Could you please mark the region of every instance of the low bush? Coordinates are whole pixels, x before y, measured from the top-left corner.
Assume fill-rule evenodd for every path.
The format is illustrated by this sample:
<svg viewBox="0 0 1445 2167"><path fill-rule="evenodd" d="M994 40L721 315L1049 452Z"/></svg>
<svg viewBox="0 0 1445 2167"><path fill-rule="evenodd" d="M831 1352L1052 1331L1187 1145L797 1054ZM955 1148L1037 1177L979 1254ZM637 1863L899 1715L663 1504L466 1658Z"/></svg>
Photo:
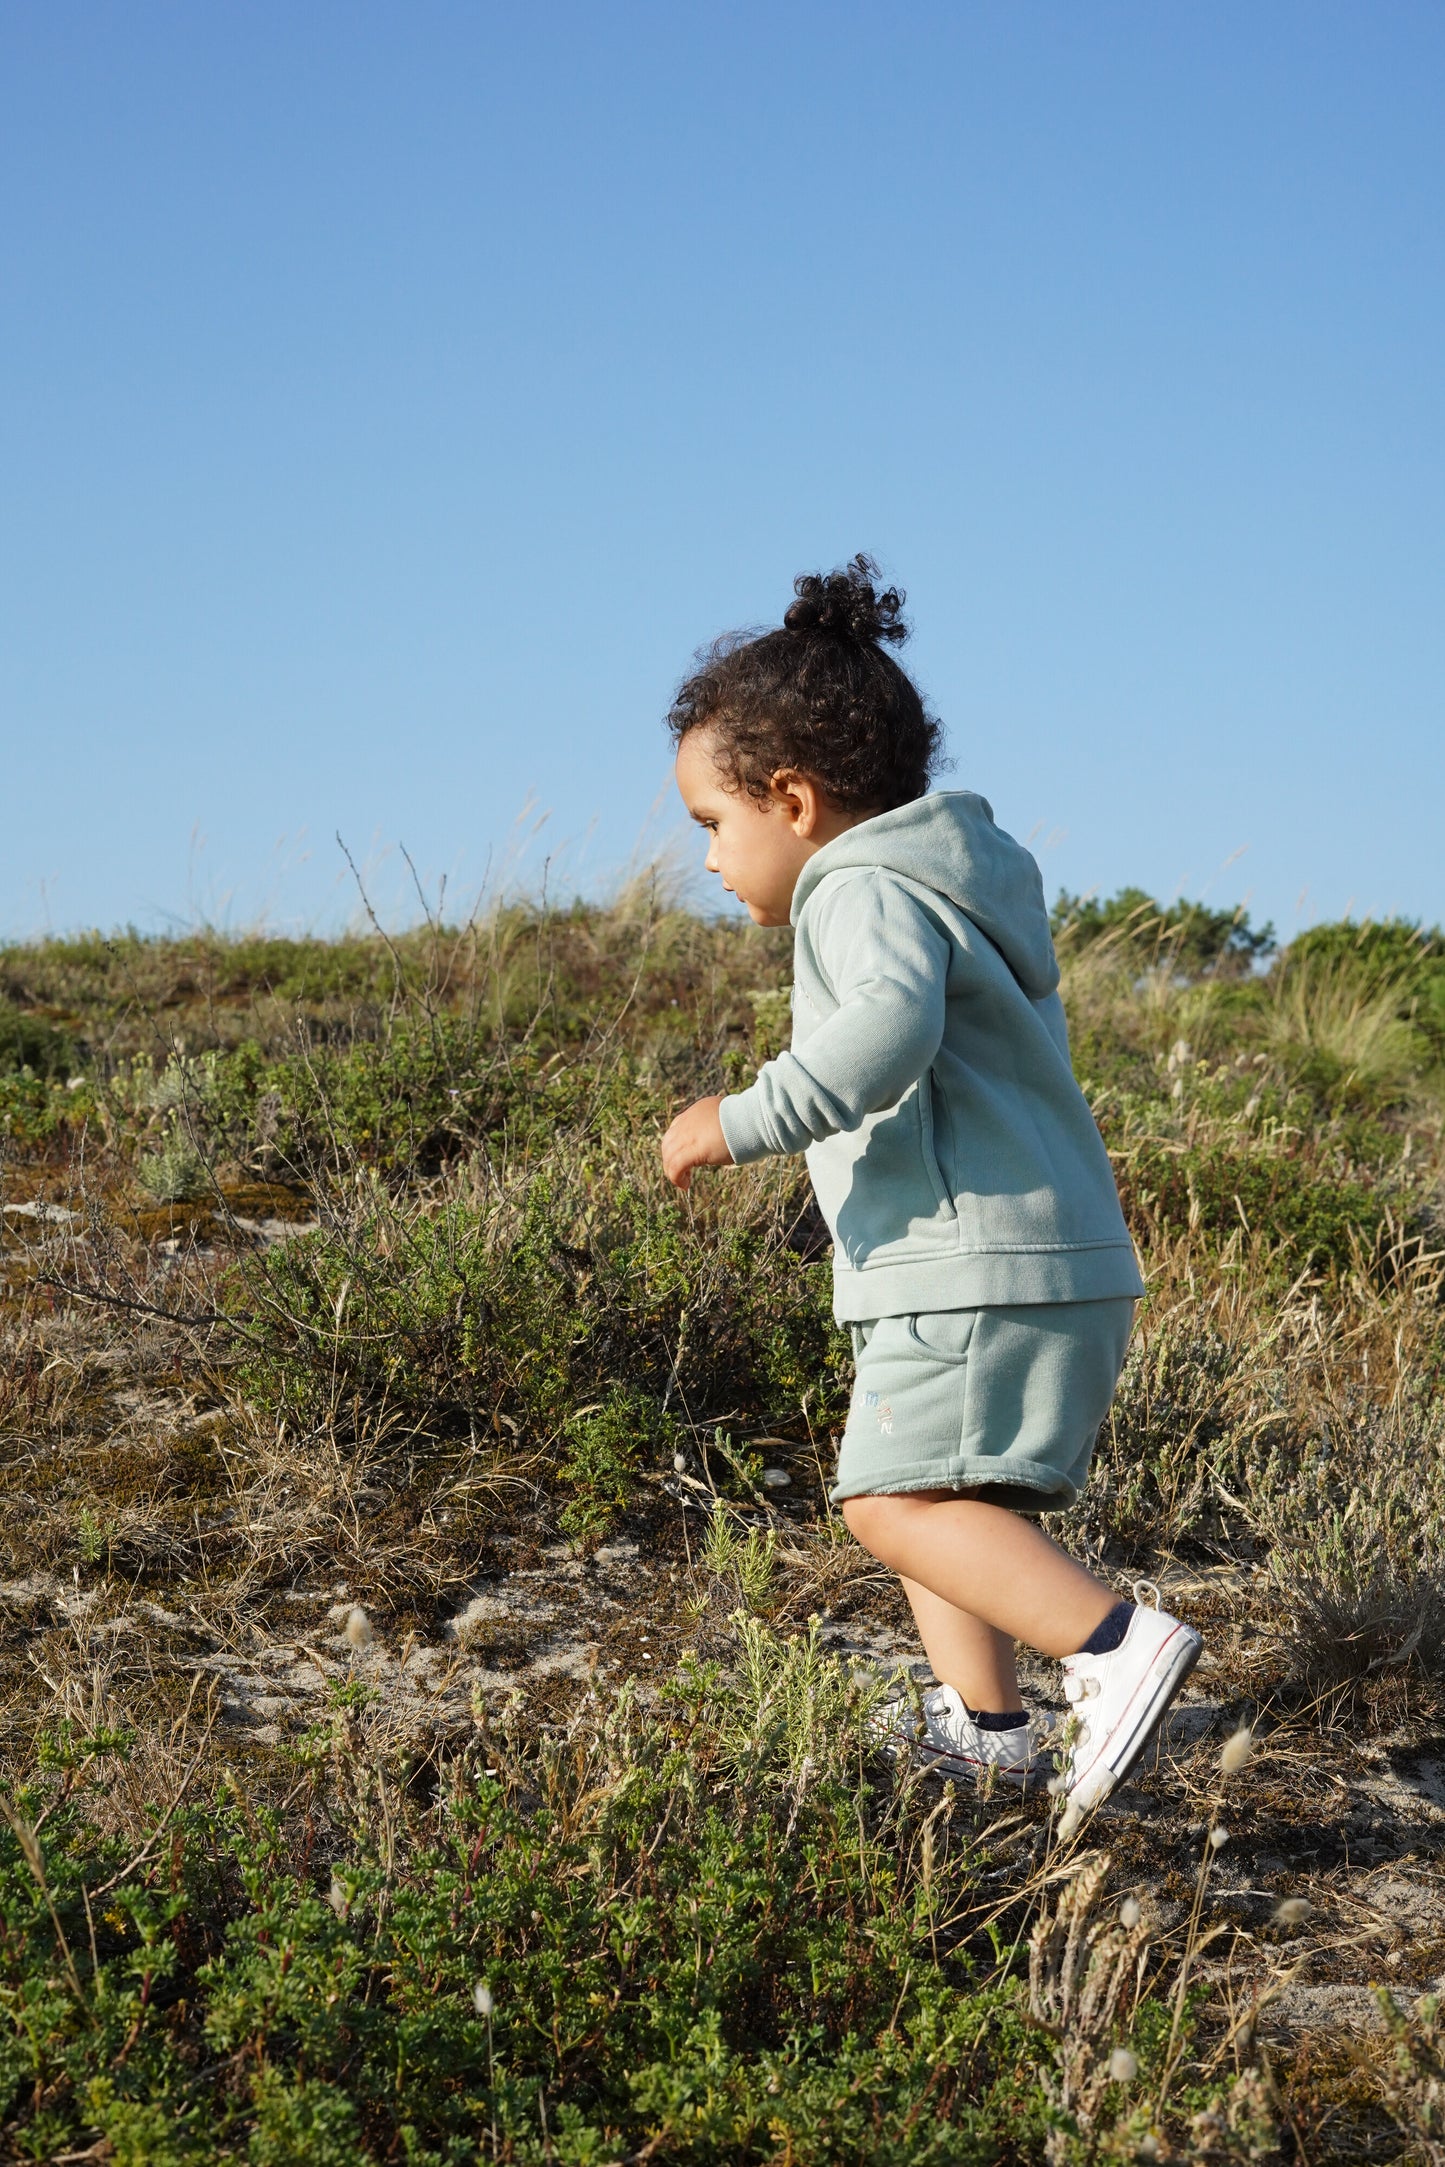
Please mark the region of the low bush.
<svg viewBox="0 0 1445 2167"><path fill-rule="evenodd" d="M627 1385L615 1385L602 1403L577 1410L565 1426L566 1449L558 1470L560 1481L572 1493L559 1518L562 1529L590 1548L610 1532L636 1493L640 1469L665 1465L677 1448L679 1427L657 1400Z"/></svg>
<svg viewBox="0 0 1445 2167"><path fill-rule="evenodd" d="M1340 1409L1283 1473L1276 1455L1264 1455L1240 1475L1254 1533L1269 1561L1274 1603L1273 1657L1289 1697L1316 1699L1336 1717L1390 1726L1411 1712L1437 1714L1445 1703L1445 1462L1440 1400L1434 1394L1416 1409L1402 1403L1389 1421L1371 1409Z"/></svg>
<svg viewBox="0 0 1445 2167"><path fill-rule="evenodd" d="M1112 1407L1100 1433L1088 1483L1080 1500L1061 1523L1073 1543L1111 1565L1132 1565L1156 1553L1162 1529L1185 1551L1216 1543L1224 1532L1241 1533L1241 1516L1225 1504L1232 1486L1248 1369L1258 1350L1243 1351L1190 1316L1156 1319L1147 1303L1141 1312Z"/></svg>
<svg viewBox="0 0 1445 2167"><path fill-rule="evenodd" d="M1337 1169L1308 1149L1249 1150L1215 1138L1181 1150L1165 1137L1145 1136L1129 1144L1118 1160L1121 1191L1132 1222L1158 1241L1180 1231L1197 1235L1201 1246L1219 1249L1261 1236L1276 1275L1290 1281L1306 1267L1339 1273L1376 1249L1378 1237L1393 1225L1398 1195L1372 1181Z"/></svg>
<svg viewBox="0 0 1445 2167"><path fill-rule="evenodd" d="M24 1070L43 1080L67 1078L77 1065L77 1050L69 1037L44 1019L17 1007L13 1002L0 997L0 1074Z"/></svg>
<svg viewBox="0 0 1445 2167"><path fill-rule="evenodd" d="M388 1423L409 1437L510 1432L528 1451L551 1451L563 1437L573 1467L602 1451L589 1409L605 1403L610 1435L631 1403L644 1438L660 1442L663 1405L682 1423L701 1428L732 1420L807 1434L842 1422L849 1388L849 1342L832 1322L830 1266L802 1259L788 1244L786 1223L731 1227L708 1221L675 1195L643 1199L617 1174L599 1179L606 1150L594 1141L591 1164L580 1139L576 1151L556 1150L551 1165L478 1180L470 1194L418 1209L365 1179L327 1226L238 1266L222 1297L245 1349L237 1378L255 1407L305 1430L327 1423L352 1436L365 1423Z"/></svg>
<svg viewBox="0 0 1445 2167"><path fill-rule="evenodd" d="M1126 887L1107 899L1060 892L1051 915L1055 938L1063 951L1076 953L1097 943L1106 943L1136 963L1164 964L1171 973L1187 979L1206 973L1225 976L1245 974L1275 950L1274 926L1253 927L1245 910L1213 910L1201 903L1181 900L1162 906L1140 888Z"/></svg>
<svg viewBox="0 0 1445 2167"><path fill-rule="evenodd" d="M488 1773L475 1756L448 1768L437 1808L420 1814L380 1769L356 1763L366 1689L342 1688L334 1724L306 1749L321 1782L339 1752L371 1805L323 1862L292 1857L279 1824L234 1793L178 1819L152 1857L125 1870L73 1807L24 1795L0 1844L0 1979L15 2021L0 2052L0 2093L19 2154L39 2160L101 2144L124 2167L195 2167L222 2161L588 2162L635 2156L737 2167L749 2162L1001 2163L1041 2157L1049 2116L1032 2072L1056 2052L1015 1980L988 1981L955 1943L981 1855L919 1788L873 1790L862 1724L868 1701L811 1637L783 1642L748 1624L732 1672L685 1664L649 1718L629 1698L561 1738L526 1741L506 1719L487 1733ZM1141 2061L1157 2064L1161 2030L1148 2003L1135 2024Z"/></svg>

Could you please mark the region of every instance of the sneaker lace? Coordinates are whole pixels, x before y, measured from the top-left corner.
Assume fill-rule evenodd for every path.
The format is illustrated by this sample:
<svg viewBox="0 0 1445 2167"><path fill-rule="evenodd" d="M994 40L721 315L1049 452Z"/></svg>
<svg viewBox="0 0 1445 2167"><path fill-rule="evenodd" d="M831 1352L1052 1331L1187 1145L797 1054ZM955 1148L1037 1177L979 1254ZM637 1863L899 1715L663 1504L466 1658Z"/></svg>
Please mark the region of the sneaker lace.
<svg viewBox="0 0 1445 2167"><path fill-rule="evenodd" d="M1078 1746L1086 1745L1090 1738L1090 1725L1078 1712L1079 1704L1099 1696L1102 1691L1102 1679L1099 1667L1102 1659L1084 1651L1064 1659L1062 1664L1064 1696L1074 1713L1074 1743Z"/></svg>

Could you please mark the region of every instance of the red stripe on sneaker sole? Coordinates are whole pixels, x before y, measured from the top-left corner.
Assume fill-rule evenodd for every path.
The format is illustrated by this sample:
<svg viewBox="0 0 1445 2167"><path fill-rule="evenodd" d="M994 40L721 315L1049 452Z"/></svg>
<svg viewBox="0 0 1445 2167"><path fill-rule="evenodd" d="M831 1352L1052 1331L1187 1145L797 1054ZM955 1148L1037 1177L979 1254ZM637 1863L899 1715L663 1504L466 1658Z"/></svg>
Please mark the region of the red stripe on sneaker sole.
<svg viewBox="0 0 1445 2167"><path fill-rule="evenodd" d="M994 1769L1001 1779L1017 1784L1028 1782L1030 1772L1028 1764L1009 1764L972 1758L915 1742L914 1751L930 1769L952 1769L964 1774L978 1776Z"/></svg>

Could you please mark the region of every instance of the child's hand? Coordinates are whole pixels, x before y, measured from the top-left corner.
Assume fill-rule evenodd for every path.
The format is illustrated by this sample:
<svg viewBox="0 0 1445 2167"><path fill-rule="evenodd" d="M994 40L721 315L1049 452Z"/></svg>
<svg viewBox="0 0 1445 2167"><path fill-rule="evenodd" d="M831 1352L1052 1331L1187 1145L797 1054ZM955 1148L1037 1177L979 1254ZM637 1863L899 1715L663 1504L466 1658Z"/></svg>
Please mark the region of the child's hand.
<svg viewBox="0 0 1445 2167"><path fill-rule="evenodd" d="M674 1119L663 1137L661 1148L664 1170L669 1181L685 1192L690 1188L693 1171L700 1166L722 1167L734 1164L719 1119L720 1094L700 1099Z"/></svg>

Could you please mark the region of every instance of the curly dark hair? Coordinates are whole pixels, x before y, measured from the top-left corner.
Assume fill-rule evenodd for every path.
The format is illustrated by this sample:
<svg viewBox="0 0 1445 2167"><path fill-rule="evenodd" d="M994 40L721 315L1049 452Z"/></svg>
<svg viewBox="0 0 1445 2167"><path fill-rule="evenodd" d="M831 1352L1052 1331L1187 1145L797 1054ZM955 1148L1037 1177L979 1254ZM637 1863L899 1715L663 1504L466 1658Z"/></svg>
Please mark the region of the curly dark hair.
<svg viewBox="0 0 1445 2167"><path fill-rule="evenodd" d="M813 776L835 805L851 812L877 813L922 797L941 760L942 730L910 678L884 647L900 645L909 635L901 616L905 595L895 587L877 592L878 567L861 553L838 571L798 576L793 600L779 630L726 635L699 656L700 667L681 685L666 719L675 745L697 727L715 733L717 759L734 787L762 803L778 770L792 769Z"/></svg>

